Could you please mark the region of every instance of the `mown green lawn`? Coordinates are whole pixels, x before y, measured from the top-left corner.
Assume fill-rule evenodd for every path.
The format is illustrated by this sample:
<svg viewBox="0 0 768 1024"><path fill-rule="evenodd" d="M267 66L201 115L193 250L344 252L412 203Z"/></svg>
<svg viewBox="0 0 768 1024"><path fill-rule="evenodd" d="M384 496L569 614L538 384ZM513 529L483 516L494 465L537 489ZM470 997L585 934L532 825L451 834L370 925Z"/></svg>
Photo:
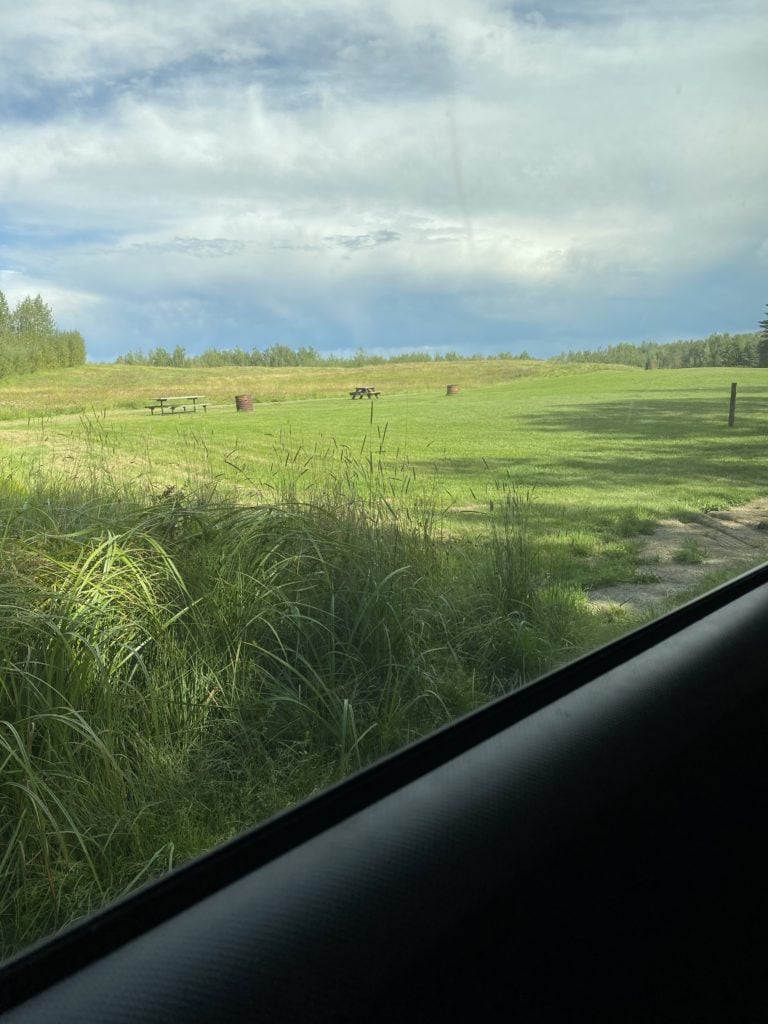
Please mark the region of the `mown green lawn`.
<svg viewBox="0 0 768 1024"><path fill-rule="evenodd" d="M349 390L357 386L374 386L389 395L419 392L445 393L448 383L471 388L520 378L570 376L591 372L593 368L586 364L567 365L533 360L478 360L456 362L391 363L361 368L337 367L298 368L294 367L233 367L180 369L119 364L90 364L80 367L5 378L0 381L0 419L15 419L44 412L50 414L124 408L140 409L154 396L202 394L211 402L222 407L231 408L236 394L250 394L256 403L327 397L348 397ZM605 372L617 371L618 367L604 367Z"/></svg>
<svg viewBox="0 0 768 1024"><path fill-rule="evenodd" d="M533 527L552 549L577 560L571 570L583 585L632 577L634 538L658 518L738 504L765 492L768 431L768 370L730 368L663 371L482 361L454 366L422 364L365 369L178 371L140 367L91 367L58 373L56 389L66 393L69 374L92 381L93 412L0 422L0 451L26 462L27 472L40 477L74 471L96 482L103 474L123 488L154 494L172 486L191 494L235 487L240 501L261 502L289 485L308 494L333 479L351 479L374 468L385 494L394 505L420 498L447 512L445 526L452 531L473 530L505 488L530 497ZM159 417L141 408L99 408L108 396L132 405L170 389L182 394L201 393L210 398L209 412ZM222 390L237 378L250 386L274 371L284 383L280 401L257 403L253 413L237 413L232 388L226 400ZM32 377L24 382L31 407L44 411L52 382ZM380 400L350 401L346 384L371 379L384 391ZM727 427L730 382L739 382L736 425ZM455 370L461 393L447 397L443 377ZM305 397L315 386L324 397Z"/></svg>

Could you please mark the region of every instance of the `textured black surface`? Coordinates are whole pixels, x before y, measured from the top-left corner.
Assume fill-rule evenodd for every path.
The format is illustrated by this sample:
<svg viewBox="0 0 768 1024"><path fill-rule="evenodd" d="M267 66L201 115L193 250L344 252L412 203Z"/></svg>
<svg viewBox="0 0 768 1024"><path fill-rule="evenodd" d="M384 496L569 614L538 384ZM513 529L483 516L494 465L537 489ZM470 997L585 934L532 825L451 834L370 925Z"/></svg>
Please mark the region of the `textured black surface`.
<svg viewBox="0 0 768 1024"><path fill-rule="evenodd" d="M710 1020L762 1020L765 884L766 672L763 648L768 620L768 587L762 584L689 624L644 651L537 710L394 790L221 889L209 895L2 1017L10 1022L76 1021L399 1020L443 1019L455 1011L530 1020L609 1015L622 1020ZM24 983L24 965L10 980Z"/></svg>

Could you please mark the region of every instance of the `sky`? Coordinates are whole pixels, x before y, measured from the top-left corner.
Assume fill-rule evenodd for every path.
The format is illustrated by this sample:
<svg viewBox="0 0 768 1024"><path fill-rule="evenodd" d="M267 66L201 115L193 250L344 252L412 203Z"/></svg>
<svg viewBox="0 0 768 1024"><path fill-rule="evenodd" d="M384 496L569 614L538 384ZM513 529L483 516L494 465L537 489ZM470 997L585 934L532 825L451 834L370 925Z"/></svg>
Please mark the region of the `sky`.
<svg viewBox="0 0 768 1024"><path fill-rule="evenodd" d="M431 0L228 0L225 5L203 0L5 0L0 37L0 288L11 302L40 292L62 328L82 331L91 361L111 361L123 352L181 345L191 354L212 347L312 346L324 353L424 351L522 352L544 358L570 349L756 330L768 302L768 4L763 0Z"/></svg>

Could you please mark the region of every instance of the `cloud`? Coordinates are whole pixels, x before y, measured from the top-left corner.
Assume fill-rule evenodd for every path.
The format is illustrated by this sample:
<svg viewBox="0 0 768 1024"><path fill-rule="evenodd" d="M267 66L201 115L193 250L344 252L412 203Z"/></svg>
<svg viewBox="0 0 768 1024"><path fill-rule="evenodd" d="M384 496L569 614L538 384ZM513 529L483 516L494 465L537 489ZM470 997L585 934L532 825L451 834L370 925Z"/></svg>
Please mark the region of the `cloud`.
<svg viewBox="0 0 768 1024"><path fill-rule="evenodd" d="M643 293L688 289L728 266L757 267L768 228L768 201L764 187L768 140L760 130L768 85L761 42L768 20L763 4L740 0L726 11L714 3L506 3L477 0L398 0L392 3L243 0L217 6L198 0L178 4L34 0L8 13L0 43L0 183L5 227L0 263L39 282L42 294L95 295L131 324L145 302L149 327L162 303L162 330L188 330L190 296L201 296L206 311L242 296L240 327L250 329L270 295L269 326L312 324L311 311L354 332L375 329L374 298L458 294L468 335L502 319L519 329L506 297L527 295L525 321L553 331L558 313L548 295L584 295L579 307L595 324L606 323L605 303L635 302ZM206 316L191 317L203 333Z"/></svg>
<svg viewBox="0 0 768 1024"><path fill-rule="evenodd" d="M56 286L46 279L29 276L23 272L0 268L0 289L6 297L10 305L14 305L27 296L42 294L48 305L52 307L57 325L62 329L77 329L82 317L92 315L104 301L99 295Z"/></svg>
<svg viewBox="0 0 768 1024"><path fill-rule="evenodd" d="M130 249L142 256L153 254L178 254L192 257L196 259L216 259L241 253L245 247L244 243L236 240L223 238L184 238L176 237L169 241L157 242L136 242L130 243Z"/></svg>

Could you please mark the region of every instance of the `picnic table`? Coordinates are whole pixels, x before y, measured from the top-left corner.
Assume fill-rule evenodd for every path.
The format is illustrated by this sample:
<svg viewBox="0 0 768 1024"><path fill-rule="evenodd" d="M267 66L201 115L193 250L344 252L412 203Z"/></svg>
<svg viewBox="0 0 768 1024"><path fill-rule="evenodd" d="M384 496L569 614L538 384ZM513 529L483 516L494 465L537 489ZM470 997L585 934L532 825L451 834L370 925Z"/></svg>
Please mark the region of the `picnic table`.
<svg viewBox="0 0 768 1024"><path fill-rule="evenodd" d="M378 398L380 396L381 392L370 387L358 387L351 391L350 393L352 400L359 398L361 399L366 397L370 399L374 397Z"/></svg>
<svg viewBox="0 0 768 1024"><path fill-rule="evenodd" d="M152 404L147 405L145 408L149 409L153 416L155 409L159 409L162 416L167 412L172 414L178 411L182 413L191 412L197 413L197 404L204 396L196 395L194 396L164 396L151 399ZM207 403L201 403L204 412L207 412ZM188 409L190 403L192 407Z"/></svg>

